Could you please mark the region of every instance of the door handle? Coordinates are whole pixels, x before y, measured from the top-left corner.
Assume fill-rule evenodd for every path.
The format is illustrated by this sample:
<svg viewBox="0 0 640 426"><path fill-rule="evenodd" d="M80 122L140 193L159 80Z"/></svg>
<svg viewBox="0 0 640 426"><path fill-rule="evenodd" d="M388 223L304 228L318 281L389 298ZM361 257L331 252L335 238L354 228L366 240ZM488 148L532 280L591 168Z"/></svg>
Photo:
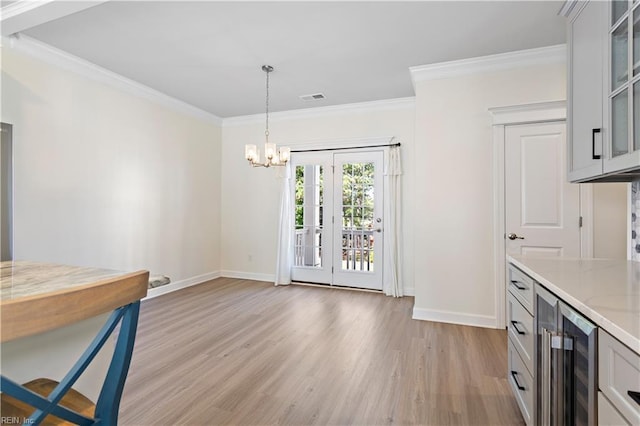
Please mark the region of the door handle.
<svg viewBox="0 0 640 426"><path fill-rule="evenodd" d="M592 129L592 159L597 160L597 159L601 159L601 155L596 155L595 152L595 137L596 133L601 133L601 129L599 128L596 128Z"/></svg>
<svg viewBox="0 0 640 426"><path fill-rule="evenodd" d="M377 228L376 230L375 228L375 232L380 233L382 232L382 229L381 228Z"/></svg>
<svg viewBox="0 0 640 426"><path fill-rule="evenodd" d="M523 239L525 238L517 235L518 234L513 233L509 233L507 236L508 239L513 240L519 239Z"/></svg>

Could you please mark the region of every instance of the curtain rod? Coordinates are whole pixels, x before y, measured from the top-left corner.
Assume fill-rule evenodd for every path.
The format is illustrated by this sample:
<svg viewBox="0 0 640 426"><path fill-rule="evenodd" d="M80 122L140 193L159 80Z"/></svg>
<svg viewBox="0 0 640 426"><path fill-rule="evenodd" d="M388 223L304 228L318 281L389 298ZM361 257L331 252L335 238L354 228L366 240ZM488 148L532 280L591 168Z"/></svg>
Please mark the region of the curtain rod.
<svg viewBox="0 0 640 426"><path fill-rule="evenodd" d="M292 149L291 152L294 153L310 152L327 151L346 150L366 148L388 147L392 147L401 146L400 142L392 144L374 145L364 146L348 147L330 148L316 149L300 150L296 150Z"/></svg>

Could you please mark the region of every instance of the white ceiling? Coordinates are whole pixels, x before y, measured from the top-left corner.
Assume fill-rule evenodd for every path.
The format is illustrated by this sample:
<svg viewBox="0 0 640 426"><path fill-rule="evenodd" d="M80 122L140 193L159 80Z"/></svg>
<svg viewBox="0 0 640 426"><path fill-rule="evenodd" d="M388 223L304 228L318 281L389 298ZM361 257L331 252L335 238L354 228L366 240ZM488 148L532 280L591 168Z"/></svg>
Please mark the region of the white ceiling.
<svg viewBox="0 0 640 426"><path fill-rule="evenodd" d="M264 112L264 74L260 68L262 64L272 64L275 70L271 77L272 110L276 111L414 96L408 67L565 43L565 20L557 15L563 1L401 2L313 2L109 1L26 30L27 35L75 55L221 117L229 117ZM327 100L304 102L297 97L318 92L325 93Z"/></svg>

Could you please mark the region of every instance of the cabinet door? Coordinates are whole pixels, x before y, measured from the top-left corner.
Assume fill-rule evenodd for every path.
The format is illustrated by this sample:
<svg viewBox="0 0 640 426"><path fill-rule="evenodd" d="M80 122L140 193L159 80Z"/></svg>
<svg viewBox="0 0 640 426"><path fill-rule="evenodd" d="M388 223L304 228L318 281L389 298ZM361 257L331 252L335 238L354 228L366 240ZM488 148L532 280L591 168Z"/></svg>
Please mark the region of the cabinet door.
<svg viewBox="0 0 640 426"><path fill-rule="evenodd" d="M611 173L633 169L640 167L640 98L640 3L624 1L615 1L607 4L607 13L609 25L608 38L608 59L610 66L608 70L607 87L607 104L608 110L604 113L608 118L610 125L605 153L603 169L605 173Z"/></svg>
<svg viewBox="0 0 640 426"><path fill-rule="evenodd" d="M579 181L603 174L603 100L604 67L607 61L604 55L607 30L607 2L590 1L576 6L577 10L571 15L568 30L569 54L569 133L568 155L569 169L568 177L570 181Z"/></svg>

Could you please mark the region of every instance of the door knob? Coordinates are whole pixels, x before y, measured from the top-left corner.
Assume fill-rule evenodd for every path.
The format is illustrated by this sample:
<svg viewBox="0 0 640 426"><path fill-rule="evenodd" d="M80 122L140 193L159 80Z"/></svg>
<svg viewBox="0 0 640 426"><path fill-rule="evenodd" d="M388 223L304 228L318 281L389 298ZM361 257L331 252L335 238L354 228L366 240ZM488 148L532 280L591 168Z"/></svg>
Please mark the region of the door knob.
<svg viewBox="0 0 640 426"><path fill-rule="evenodd" d="M514 233L510 233L506 236L511 240L522 239L524 239L524 237L518 236L518 235Z"/></svg>
<svg viewBox="0 0 640 426"><path fill-rule="evenodd" d="M375 228L375 232L380 233L382 232L382 229L381 228L377 228L376 230Z"/></svg>

